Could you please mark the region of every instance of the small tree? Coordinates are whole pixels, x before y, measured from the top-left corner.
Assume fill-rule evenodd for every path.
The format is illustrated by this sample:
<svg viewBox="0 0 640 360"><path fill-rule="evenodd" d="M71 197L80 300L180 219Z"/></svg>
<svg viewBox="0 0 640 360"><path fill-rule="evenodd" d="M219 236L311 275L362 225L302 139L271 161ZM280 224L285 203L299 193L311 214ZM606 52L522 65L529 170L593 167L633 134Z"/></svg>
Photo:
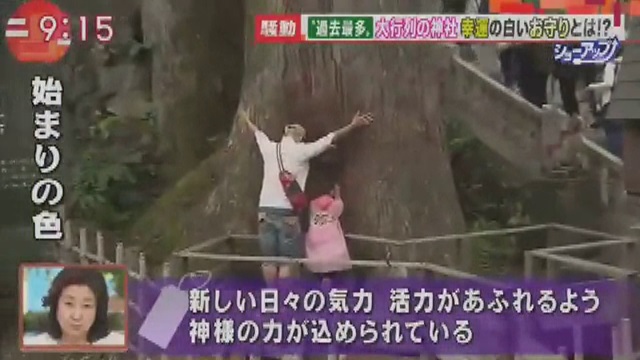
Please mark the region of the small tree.
<svg viewBox="0 0 640 360"><path fill-rule="evenodd" d="M125 270L115 270L113 271L109 271L105 273L105 278L113 282L115 289L114 289L118 296L124 297L125 289L125 276L126 278Z"/></svg>

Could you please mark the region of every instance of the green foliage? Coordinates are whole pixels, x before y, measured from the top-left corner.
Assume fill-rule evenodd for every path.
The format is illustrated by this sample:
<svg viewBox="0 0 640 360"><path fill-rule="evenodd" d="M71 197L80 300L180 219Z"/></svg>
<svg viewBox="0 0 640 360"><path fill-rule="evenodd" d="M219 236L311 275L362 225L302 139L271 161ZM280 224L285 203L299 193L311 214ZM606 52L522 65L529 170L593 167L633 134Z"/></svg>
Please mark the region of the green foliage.
<svg viewBox="0 0 640 360"><path fill-rule="evenodd" d="M491 237L485 237L477 239L472 243L472 254L473 258L472 269L474 273L487 277L505 277L513 274L515 266L514 262L518 257L518 248L516 243L516 239L512 236L495 236ZM497 230L503 228L499 223L483 220L478 220L472 224L471 231Z"/></svg>
<svg viewBox="0 0 640 360"><path fill-rule="evenodd" d="M124 314L122 313L112 313L108 315L109 328L112 330L123 331L125 327L125 323L126 323Z"/></svg>
<svg viewBox="0 0 640 360"><path fill-rule="evenodd" d="M124 271L119 271L121 272L116 272L114 275L115 286L115 290L118 295L124 297L125 289L125 281L126 277Z"/></svg>
<svg viewBox="0 0 640 360"><path fill-rule="evenodd" d="M125 289L125 278L126 278L124 270L118 270L116 271L108 271L105 277L108 277L114 283L115 287L115 291L119 296L124 297Z"/></svg>
<svg viewBox="0 0 640 360"><path fill-rule="evenodd" d="M24 332L31 332L38 333L46 331L48 328L48 312L37 313L35 312L28 312L23 316L24 328Z"/></svg>
<svg viewBox="0 0 640 360"><path fill-rule="evenodd" d="M527 213L526 204L530 195L527 190L520 186L509 184L504 180L510 169L500 161L478 140L466 131L460 122L451 119L448 123L447 135L452 169L459 199L465 218L470 227L470 231L496 230L508 227L530 224L530 217ZM521 249L514 236L490 236L473 240L473 272L486 276L493 277L513 275L520 259Z"/></svg>
<svg viewBox="0 0 640 360"><path fill-rule="evenodd" d="M85 149L75 166L72 176L71 207L74 216L93 222L102 229L117 229L132 220L132 215L148 204L153 196L149 191L155 179L156 163L154 158L155 150L155 134L149 119L124 119L117 117L108 117L97 122L90 130Z"/></svg>

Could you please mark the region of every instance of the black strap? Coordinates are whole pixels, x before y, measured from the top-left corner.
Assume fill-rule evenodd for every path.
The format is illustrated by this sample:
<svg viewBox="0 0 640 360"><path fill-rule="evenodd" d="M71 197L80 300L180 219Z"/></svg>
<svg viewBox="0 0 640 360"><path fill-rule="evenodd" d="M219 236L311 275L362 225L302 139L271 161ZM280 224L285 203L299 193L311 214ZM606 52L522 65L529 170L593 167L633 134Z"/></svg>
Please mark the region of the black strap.
<svg viewBox="0 0 640 360"><path fill-rule="evenodd" d="M283 164L281 149L281 143L277 143L276 146L276 153L277 161L280 173L285 171Z"/></svg>

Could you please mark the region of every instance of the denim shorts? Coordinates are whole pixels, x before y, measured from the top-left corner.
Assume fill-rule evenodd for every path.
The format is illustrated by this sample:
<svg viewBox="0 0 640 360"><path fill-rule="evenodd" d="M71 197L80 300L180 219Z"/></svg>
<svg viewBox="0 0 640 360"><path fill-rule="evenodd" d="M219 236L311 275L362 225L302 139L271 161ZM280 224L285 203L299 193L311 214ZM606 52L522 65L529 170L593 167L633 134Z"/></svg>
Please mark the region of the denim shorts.
<svg viewBox="0 0 640 360"><path fill-rule="evenodd" d="M303 240L298 216L288 209L260 208L258 219L258 233L260 245L263 256L296 258L300 257L302 247L301 245Z"/></svg>

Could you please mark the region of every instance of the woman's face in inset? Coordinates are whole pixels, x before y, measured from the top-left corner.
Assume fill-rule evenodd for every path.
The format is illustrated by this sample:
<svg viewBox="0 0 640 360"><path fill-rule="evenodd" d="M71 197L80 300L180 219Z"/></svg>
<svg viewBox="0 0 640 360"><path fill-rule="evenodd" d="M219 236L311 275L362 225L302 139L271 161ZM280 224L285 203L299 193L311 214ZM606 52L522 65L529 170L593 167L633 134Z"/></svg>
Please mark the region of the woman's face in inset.
<svg viewBox="0 0 640 360"><path fill-rule="evenodd" d="M92 290L86 285L70 285L63 289L58 303L57 314L57 319L62 331L62 340L68 340L86 342L88 333L95 320L96 314L96 297Z"/></svg>

